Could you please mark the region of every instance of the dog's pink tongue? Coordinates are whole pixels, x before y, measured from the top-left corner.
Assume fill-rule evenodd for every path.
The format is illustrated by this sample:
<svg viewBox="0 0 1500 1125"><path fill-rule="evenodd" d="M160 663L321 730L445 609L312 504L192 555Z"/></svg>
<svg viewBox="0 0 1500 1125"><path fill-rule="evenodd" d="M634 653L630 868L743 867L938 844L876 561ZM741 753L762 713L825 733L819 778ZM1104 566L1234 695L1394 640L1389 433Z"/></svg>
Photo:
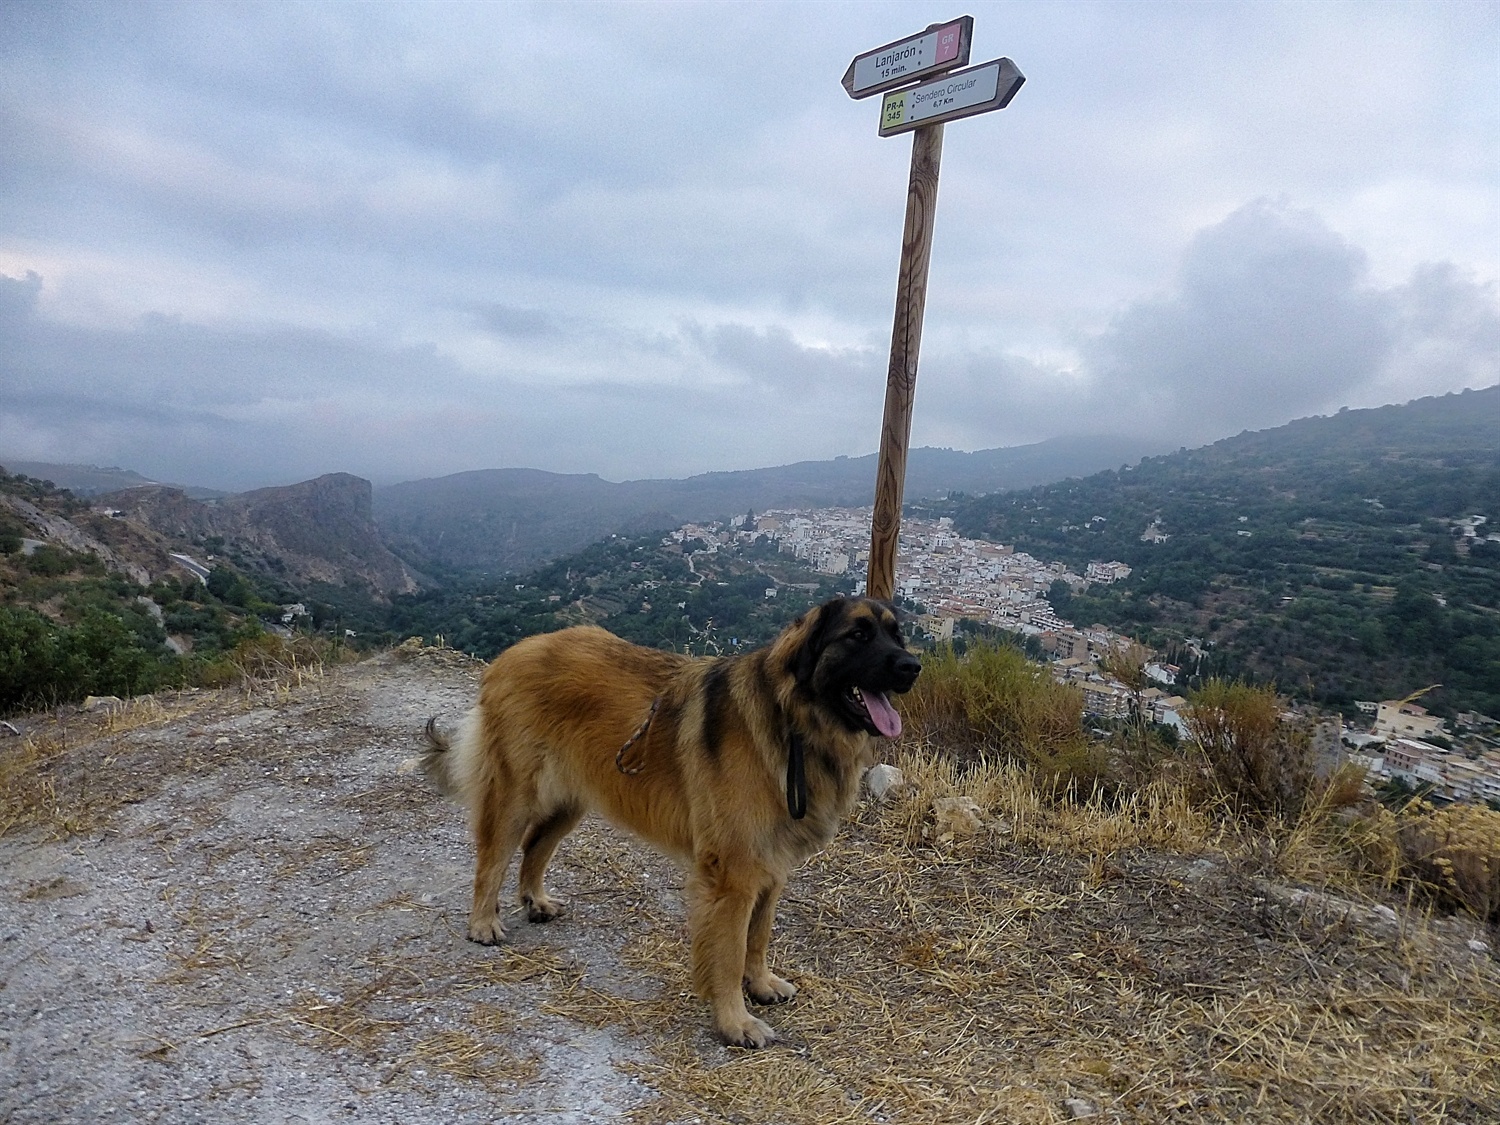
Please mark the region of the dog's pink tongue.
<svg viewBox="0 0 1500 1125"><path fill-rule="evenodd" d="M896 738L901 734L902 724L900 716L892 706L884 693L865 691L863 697L866 708L875 726L885 737Z"/></svg>

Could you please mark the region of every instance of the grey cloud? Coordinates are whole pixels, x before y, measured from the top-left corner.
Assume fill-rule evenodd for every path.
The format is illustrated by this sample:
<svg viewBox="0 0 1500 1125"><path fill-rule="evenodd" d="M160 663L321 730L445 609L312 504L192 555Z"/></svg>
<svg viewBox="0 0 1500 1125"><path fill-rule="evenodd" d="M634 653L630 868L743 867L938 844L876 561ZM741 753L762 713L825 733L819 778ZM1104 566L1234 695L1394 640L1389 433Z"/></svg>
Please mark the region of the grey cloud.
<svg viewBox="0 0 1500 1125"><path fill-rule="evenodd" d="M475 305L472 311L477 322L488 331L501 336L525 339L534 339L552 335L558 330L552 317L542 310L497 303Z"/></svg>
<svg viewBox="0 0 1500 1125"><path fill-rule="evenodd" d="M1178 292L1170 298L1133 305L1089 348L1098 392L1105 401L1146 421L1153 416L1160 431L1206 438L1231 430L1275 424L1339 400L1375 374L1394 342L1392 296L1364 286L1365 256L1310 215L1275 204L1257 201L1195 237L1182 266Z"/></svg>
<svg viewBox="0 0 1500 1125"><path fill-rule="evenodd" d="M0 273L0 328L15 332L20 331L35 311L42 289L42 277L34 271L28 271L24 278L12 278Z"/></svg>
<svg viewBox="0 0 1500 1125"><path fill-rule="evenodd" d="M406 393L413 369L424 369L431 390L460 385L466 378L453 362L438 357L430 345L403 346L281 325L259 330L202 326L158 314L142 317L132 329L84 328L53 322L36 315L32 307L25 318L10 327L0 359L0 380L14 400L48 395L69 388L84 390L101 400L134 403L146 400L162 406L236 408L278 399L302 400L356 390L361 393Z"/></svg>
<svg viewBox="0 0 1500 1125"><path fill-rule="evenodd" d="M865 359L859 354L799 346L783 328L758 331L731 324L654 335L583 321L566 336L538 336L537 362L544 366L564 354L571 364L648 373L630 384L607 380L552 382L518 371L480 374L428 348L314 330L217 328L151 315L124 329L81 329L36 315L43 279L0 277L0 308L17 310L0 336L0 455L45 460L109 460L161 478L235 489L284 482L340 468L385 481L485 466L528 465L564 471L598 471L612 476L673 475L827 453L859 451L874 440L878 418L856 421L872 411L839 411L830 427L828 406ZM491 322L527 331L556 321L539 311L495 305L484 310Z"/></svg>
<svg viewBox="0 0 1500 1125"><path fill-rule="evenodd" d="M1408 283L1390 294L1395 311L1394 343L1382 374L1367 391L1359 405L1373 405L1404 393L1441 393L1466 386L1476 389L1500 380L1500 302L1495 284L1482 285L1449 262L1420 266Z"/></svg>
<svg viewBox="0 0 1500 1125"><path fill-rule="evenodd" d="M885 5L106 5L58 1L10 6L0 31L0 264L17 278L0 280L0 454L29 443L84 460L176 457L178 479L272 481L336 468L389 477L513 463L638 477L871 450L878 428L909 146L874 137L875 104L849 102L836 84L852 52L909 32L910 8ZM948 132L914 440L973 448L1086 430L1153 431L1192 441L1317 410L1495 381L1497 363L1495 277L1492 152L1497 138L1489 54L1496 23L1484 4L1351 11L1292 5L992 5L980 0L975 52L1016 57L1030 80L1012 108ZM1311 204L1376 259L1291 206L1255 203L1189 241L1185 232L1251 198L1285 195ZM1423 256L1457 262L1409 272ZM167 314L113 328L144 309ZM812 324L840 345L815 346Z"/></svg>
<svg viewBox="0 0 1500 1125"><path fill-rule="evenodd" d="M687 333L713 362L764 387L787 391L799 391L816 395L840 394L857 385L876 388L875 378L881 374L882 361L870 349L813 347L800 344L785 327L774 325L761 329L739 324L722 324L709 328L690 326Z"/></svg>
<svg viewBox="0 0 1500 1125"><path fill-rule="evenodd" d="M1195 236L1183 260L1175 293L1126 306L1106 331L1080 340L1081 368L1065 372L1007 354L935 355L926 360L925 395L935 411L927 434L976 438L983 432L1020 442L1065 432L1134 432L1177 443L1207 442L1243 429L1259 429L1347 404L1366 405L1500 382L1500 313L1493 286L1480 285L1449 264L1424 266L1406 284L1382 289L1369 283L1364 254L1309 213L1258 200Z"/></svg>

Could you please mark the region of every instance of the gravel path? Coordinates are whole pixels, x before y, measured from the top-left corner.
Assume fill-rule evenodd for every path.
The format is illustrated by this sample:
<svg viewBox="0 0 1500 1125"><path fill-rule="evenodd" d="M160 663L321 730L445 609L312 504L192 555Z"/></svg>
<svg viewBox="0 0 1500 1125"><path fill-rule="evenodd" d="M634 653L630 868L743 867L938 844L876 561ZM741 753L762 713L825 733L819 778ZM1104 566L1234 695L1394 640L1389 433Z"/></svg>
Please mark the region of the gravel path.
<svg viewBox="0 0 1500 1125"><path fill-rule="evenodd" d="M661 983L619 971L622 948L635 930L680 918L672 870L602 827L585 827L559 861L561 890L581 889L571 918L547 928L515 923L509 945L486 950L462 939L471 861L462 815L398 769L429 714L456 719L473 699L478 667L458 661L385 657L256 698L204 692L142 727L91 736L80 715L71 750L96 793L127 787L132 796L94 829L59 841L36 833L0 841L0 1122L201 1121L275 1123L529 1120L591 1122L617 1118L653 1095L629 1070L644 1049L618 1022L589 1019L589 1007Z"/></svg>

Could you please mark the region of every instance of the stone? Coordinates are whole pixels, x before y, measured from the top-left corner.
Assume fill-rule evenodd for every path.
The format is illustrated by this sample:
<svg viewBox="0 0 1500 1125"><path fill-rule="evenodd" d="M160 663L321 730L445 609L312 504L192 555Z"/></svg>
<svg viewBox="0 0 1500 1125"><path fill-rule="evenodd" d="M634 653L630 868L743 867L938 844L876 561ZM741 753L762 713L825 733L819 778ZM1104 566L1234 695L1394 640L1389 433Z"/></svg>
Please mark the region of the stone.
<svg viewBox="0 0 1500 1125"><path fill-rule="evenodd" d="M1085 1099L1079 1098L1066 1098L1063 1103L1064 1107L1071 1118L1076 1120L1093 1116L1098 1112L1097 1107Z"/></svg>
<svg viewBox="0 0 1500 1125"><path fill-rule="evenodd" d="M961 796L939 798L934 801L932 809L935 820L935 830L939 842L946 842L956 838L976 835L983 827L980 808L972 798Z"/></svg>
<svg viewBox="0 0 1500 1125"><path fill-rule="evenodd" d="M883 801L905 785L904 776L901 770L894 766L882 763L874 766L865 773L865 785L872 798Z"/></svg>

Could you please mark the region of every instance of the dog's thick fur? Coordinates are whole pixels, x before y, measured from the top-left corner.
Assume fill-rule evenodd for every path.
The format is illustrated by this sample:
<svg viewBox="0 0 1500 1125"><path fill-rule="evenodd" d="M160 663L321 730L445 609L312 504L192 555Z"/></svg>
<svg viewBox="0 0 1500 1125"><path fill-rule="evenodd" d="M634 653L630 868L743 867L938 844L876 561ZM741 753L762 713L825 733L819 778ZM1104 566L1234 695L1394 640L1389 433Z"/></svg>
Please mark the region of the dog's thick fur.
<svg viewBox="0 0 1500 1125"><path fill-rule="evenodd" d="M770 972L765 961L773 914L790 870L829 841L855 800L862 772L873 762L872 736L898 734L900 724L884 693L909 691L921 666L906 650L891 606L876 600L838 598L800 616L768 646L737 657L697 658L635 646L597 627L578 627L525 639L498 656L484 674L480 696L452 747L428 724L429 749L419 763L436 786L469 809L477 854L468 937L492 945L504 936L496 901L511 855L521 848L518 895L532 922L550 921L562 909L543 887L544 872L562 838L592 809L657 846L687 870L694 987L710 1005L718 1032L729 1044L760 1048L775 1038L770 1026L748 1013L743 994L764 1005L789 1000L796 987ZM806 812L799 820L789 812L788 761L795 735L805 758ZM659 700L649 725L627 753L641 771L629 775L617 767L616 756L650 713Z"/></svg>

